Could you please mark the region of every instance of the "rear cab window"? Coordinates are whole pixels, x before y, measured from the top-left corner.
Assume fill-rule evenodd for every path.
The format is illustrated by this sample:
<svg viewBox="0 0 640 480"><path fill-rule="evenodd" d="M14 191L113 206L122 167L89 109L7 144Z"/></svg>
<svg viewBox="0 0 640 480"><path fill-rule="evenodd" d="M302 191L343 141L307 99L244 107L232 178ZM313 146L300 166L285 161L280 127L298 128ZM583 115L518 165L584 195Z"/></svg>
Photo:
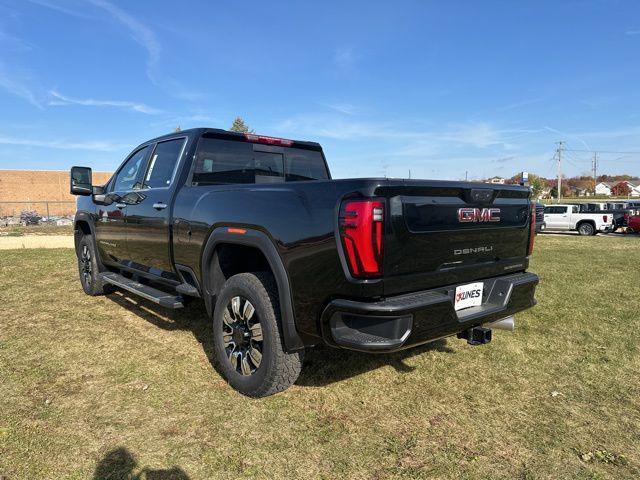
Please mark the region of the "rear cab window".
<svg viewBox="0 0 640 480"><path fill-rule="evenodd" d="M321 151L310 149L291 147L272 148L255 143L238 140L230 140L204 134L199 140L193 172L192 184L197 185L274 183L297 181L324 180L329 178L325 161Z"/></svg>

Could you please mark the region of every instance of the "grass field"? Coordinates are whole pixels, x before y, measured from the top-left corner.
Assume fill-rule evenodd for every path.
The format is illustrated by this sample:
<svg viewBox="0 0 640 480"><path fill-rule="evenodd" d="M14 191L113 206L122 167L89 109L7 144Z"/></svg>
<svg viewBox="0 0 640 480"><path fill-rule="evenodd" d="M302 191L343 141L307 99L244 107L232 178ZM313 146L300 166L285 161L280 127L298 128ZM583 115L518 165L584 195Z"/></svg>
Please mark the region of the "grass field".
<svg viewBox="0 0 640 480"><path fill-rule="evenodd" d="M537 307L518 316L516 333L496 332L492 344L473 348L454 338L398 354L375 356L325 349L308 351L302 376L296 385L282 394L259 400L246 399L228 388L210 364L211 338L203 311L196 305L171 315L148 303L118 294L97 298L86 297L79 286L72 249L0 251L0 479L106 478L191 479L256 477L274 478L639 478L640 469L640 362L638 332L640 328L640 238L631 237L540 236L530 269L541 276Z"/></svg>

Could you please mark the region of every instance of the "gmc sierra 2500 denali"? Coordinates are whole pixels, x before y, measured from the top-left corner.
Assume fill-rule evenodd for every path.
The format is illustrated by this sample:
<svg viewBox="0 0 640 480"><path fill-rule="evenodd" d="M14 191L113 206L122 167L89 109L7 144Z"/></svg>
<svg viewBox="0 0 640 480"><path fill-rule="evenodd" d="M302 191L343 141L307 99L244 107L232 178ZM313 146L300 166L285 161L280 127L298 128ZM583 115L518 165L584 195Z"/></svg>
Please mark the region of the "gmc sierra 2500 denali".
<svg viewBox="0 0 640 480"><path fill-rule="evenodd" d="M89 167L71 168L71 193L79 195L75 220L75 242L82 288L88 295L100 295L121 288L169 308L181 308L186 297L202 298L212 321L215 366L233 388L249 396L265 396L288 388L299 376L305 347L322 344L365 352L391 352L456 334L473 345L489 342L492 328L513 328L513 314L533 306L538 276L526 272L534 241L535 215L528 189L518 186L439 181L380 179L332 180L321 147L317 143L199 128L168 135L142 143L129 155L105 186L93 186Z"/></svg>

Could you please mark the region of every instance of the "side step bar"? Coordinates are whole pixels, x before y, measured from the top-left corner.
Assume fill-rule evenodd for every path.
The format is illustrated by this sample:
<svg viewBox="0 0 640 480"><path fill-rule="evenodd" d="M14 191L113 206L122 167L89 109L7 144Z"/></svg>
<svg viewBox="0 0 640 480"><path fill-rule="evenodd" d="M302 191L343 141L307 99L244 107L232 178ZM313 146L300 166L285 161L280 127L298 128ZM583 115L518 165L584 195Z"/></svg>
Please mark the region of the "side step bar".
<svg viewBox="0 0 640 480"><path fill-rule="evenodd" d="M178 309L184 307L182 297L173 295L140 283L116 273L110 272L100 273L101 279L105 282L128 291L162 306L173 309Z"/></svg>

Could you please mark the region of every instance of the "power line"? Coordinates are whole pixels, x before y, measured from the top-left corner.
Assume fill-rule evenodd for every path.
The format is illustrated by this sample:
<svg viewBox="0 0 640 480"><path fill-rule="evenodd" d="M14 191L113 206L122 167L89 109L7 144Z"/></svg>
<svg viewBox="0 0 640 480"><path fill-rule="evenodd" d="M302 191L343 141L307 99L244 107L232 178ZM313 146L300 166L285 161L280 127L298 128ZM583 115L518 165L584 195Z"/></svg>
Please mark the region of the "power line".
<svg viewBox="0 0 640 480"><path fill-rule="evenodd" d="M640 155L640 151L623 151L601 150L596 150L574 149L566 149L563 151L567 152L588 153L589 153L593 154L595 152L600 153L617 154L621 154Z"/></svg>

